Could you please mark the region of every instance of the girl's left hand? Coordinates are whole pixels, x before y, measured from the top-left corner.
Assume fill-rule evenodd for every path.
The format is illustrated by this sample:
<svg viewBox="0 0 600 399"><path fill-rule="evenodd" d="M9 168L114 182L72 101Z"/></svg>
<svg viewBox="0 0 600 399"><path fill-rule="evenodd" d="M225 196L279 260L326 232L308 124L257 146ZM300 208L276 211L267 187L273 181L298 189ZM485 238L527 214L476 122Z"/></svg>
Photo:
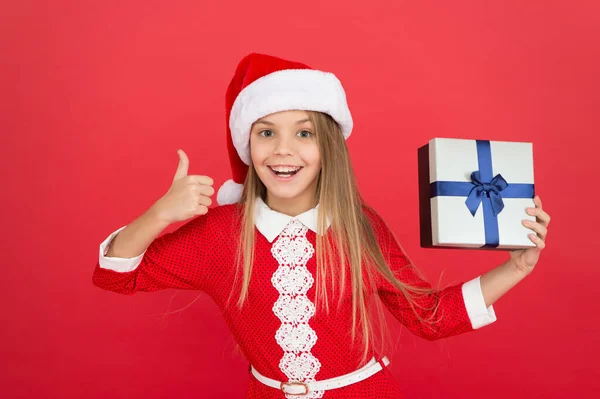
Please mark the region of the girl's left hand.
<svg viewBox="0 0 600 399"><path fill-rule="evenodd" d="M550 221L550 215L545 212L542 208L542 204L539 196L535 196L534 199L535 208L527 208L527 214L536 216L536 221L524 220L522 221L523 225L536 232L529 234L529 238L536 244L536 247L510 251L511 258L513 261L517 269L526 275L532 272L539 258L541 251L546 247L547 228Z"/></svg>

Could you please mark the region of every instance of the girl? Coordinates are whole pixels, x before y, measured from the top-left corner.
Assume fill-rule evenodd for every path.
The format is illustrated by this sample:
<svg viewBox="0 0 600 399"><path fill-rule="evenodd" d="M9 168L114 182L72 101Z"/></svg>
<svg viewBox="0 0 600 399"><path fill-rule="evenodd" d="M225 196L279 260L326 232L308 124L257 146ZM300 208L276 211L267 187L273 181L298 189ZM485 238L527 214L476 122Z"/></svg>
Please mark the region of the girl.
<svg viewBox="0 0 600 399"><path fill-rule="evenodd" d="M352 131L353 123L342 85L333 74L312 69L305 65L262 54L250 54L241 61L226 93L228 146L233 176L217 193L218 206L208 211L214 191L211 177L188 175L189 160L183 151L178 151L180 161L170 190L139 218L114 232L102 243L92 282L98 287L126 295L169 288L200 290L209 294L221 310L239 346L250 363L247 398L401 398L400 388L388 369L383 345L376 349L371 304L375 303L379 320L383 321L379 298L390 312L413 333L430 341L471 331L496 321L492 303L533 270L545 241L550 216L543 211L539 198L533 199L537 207L526 210L538 220L524 223L536 233L530 236L536 247L512 252L507 262L471 281L436 290L419 275L380 216L363 201L358 191L345 141ZM166 226L195 217L175 231L158 237Z"/></svg>

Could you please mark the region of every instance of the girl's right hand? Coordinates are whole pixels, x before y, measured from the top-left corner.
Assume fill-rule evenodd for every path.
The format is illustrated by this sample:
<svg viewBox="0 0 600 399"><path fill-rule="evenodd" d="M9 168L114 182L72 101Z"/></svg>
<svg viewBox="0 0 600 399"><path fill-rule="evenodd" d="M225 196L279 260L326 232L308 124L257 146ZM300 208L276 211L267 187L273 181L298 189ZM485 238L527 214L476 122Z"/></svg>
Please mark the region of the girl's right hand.
<svg viewBox="0 0 600 399"><path fill-rule="evenodd" d="M151 208L162 220L169 224L186 220L198 215L206 214L212 202L210 198L214 193L213 180L209 176L193 175L188 176L189 159L183 150L177 150L179 157L179 163L171 186L167 193L154 204Z"/></svg>

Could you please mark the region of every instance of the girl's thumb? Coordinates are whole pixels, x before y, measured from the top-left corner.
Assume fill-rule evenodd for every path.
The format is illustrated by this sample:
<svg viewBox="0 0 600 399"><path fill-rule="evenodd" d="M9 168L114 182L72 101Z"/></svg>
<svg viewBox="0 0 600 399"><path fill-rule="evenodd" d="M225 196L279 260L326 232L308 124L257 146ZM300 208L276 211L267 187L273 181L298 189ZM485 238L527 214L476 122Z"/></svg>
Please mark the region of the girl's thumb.
<svg viewBox="0 0 600 399"><path fill-rule="evenodd" d="M186 154L183 150L179 149L178 148L177 152L179 156L179 163L173 180L177 180L187 176L188 172L189 162L189 160Z"/></svg>

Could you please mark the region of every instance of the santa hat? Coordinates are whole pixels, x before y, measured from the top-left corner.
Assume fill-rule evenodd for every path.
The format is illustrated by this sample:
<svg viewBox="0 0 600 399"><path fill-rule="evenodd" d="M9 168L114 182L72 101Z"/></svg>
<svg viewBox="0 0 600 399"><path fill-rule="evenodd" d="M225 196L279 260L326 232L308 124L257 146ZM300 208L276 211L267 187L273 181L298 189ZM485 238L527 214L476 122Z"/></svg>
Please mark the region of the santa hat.
<svg viewBox="0 0 600 399"><path fill-rule="evenodd" d="M318 111L328 114L340 125L344 138L347 139L352 131L353 121L347 104L345 92L339 80L331 73L313 69L304 64L253 52L241 60L227 89L226 98L227 143L232 173L232 179L226 181L218 190L217 201L219 205L237 203L241 197L243 185L251 161L249 147L249 135L252 124L257 120L272 113L289 110L303 110Z"/></svg>

